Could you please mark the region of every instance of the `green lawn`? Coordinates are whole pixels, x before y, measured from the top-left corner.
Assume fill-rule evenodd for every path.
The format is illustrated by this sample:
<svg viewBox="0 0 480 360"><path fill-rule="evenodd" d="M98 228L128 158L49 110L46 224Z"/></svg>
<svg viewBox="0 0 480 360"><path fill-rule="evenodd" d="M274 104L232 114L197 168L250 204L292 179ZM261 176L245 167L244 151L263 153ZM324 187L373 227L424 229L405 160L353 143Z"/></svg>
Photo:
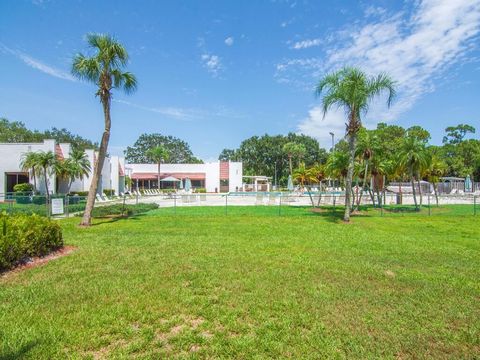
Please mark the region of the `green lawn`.
<svg viewBox="0 0 480 360"><path fill-rule="evenodd" d="M479 358L480 352L480 216L472 216L472 207L451 206L434 211L434 216L412 213L381 215L378 210L371 210L354 218L350 225L339 222L341 208L314 215L306 208L284 208L280 217L275 207L229 208L227 217L224 208L179 208L175 216L170 209L161 209L126 220L100 220L90 229L77 229L78 218L61 220L66 244L78 246L74 253L41 266L0 278L0 359L109 358L362 358L433 358Z"/></svg>

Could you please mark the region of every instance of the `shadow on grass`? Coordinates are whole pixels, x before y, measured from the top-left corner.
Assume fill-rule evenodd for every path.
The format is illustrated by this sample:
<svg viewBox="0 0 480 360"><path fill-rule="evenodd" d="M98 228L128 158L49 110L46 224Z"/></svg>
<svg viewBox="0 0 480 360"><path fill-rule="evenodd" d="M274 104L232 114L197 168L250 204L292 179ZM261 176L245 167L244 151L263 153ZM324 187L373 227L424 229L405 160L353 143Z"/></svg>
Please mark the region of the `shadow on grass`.
<svg viewBox="0 0 480 360"><path fill-rule="evenodd" d="M14 350L8 350L1 352L0 353L0 360L4 360L21 359L25 357L32 349L39 345L39 340L34 340L36 341L30 341L23 345L19 348Z"/></svg>
<svg viewBox="0 0 480 360"><path fill-rule="evenodd" d="M140 213L142 214L137 214L128 216L124 216L120 215L116 216L112 216L94 217L95 222L93 222L91 226L96 226L114 223L123 221L128 220L139 220L147 214L144 213Z"/></svg>

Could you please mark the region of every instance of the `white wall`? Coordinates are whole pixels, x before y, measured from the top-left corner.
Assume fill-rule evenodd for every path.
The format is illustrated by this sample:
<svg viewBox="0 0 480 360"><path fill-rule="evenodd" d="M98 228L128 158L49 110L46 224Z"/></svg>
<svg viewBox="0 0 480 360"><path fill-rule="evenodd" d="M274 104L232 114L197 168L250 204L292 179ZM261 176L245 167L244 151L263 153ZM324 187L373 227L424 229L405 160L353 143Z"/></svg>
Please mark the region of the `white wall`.
<svg viewBox="0 0 480 360"><path fill-rule="evenodd" d="M220 162L210 162L212 163L196 164L161 164L161 173L184 173L186 177L190 173L205 173L205 185L207 192L215 192L220 190ZM229 191L235 191L235 187L242 188L243 167L241 162L231 162L229 165ZM148 173L157 174L157 164L127 164L125 170L126 174L130 176L134 173Z"/></svg>
<svg viewBox="0 0 480 360"><path fill-rule="evenodd" d="M44 140L44 143L0 143L0 193L4 193L6 189L6 172L23 172L20 166L23 154L30 152L42 151L46 152L51 151L55 153L55 140ZM55 191L55 175L48 176L49 187L49 191ZM37 179L37 189L41 192L45 192L44 179L41 177ZM33 177L29 180L33 183Z"/></svg>
<svg viewBox="0 0 480 360"><path fill-rule="evenodd" d="M241 191L243 183L243 166L242 162L230 162L229 165L229 192L233 192L237 190Z"/></svg>

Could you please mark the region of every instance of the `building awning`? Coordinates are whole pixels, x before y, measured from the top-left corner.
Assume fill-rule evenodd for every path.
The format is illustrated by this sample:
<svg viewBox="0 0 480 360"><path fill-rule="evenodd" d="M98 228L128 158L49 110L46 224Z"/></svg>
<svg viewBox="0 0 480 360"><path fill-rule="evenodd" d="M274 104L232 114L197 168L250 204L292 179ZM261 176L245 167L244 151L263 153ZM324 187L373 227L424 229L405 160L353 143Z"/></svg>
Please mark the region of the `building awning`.
<svg viewBox="0 0 480 360"><path fill-rule="evenodd" d="M178 182L182 180L179 179L171 176L167 176L169 177L166 177L160 180L160 181L165 182Z"/></svg>
<svg viewBox="0 0 480 360"><path fill-rule="evenodd" d="M188 178L191 180L205 180L206 176L205 177L205 173L160 173L160 178L163 179L168 177L172 177L178 179L184 179ZM158 177L157 173L151 172L146 173L142 173L138 172L139 173L132 173L131 178L134 180L157 180Z"/></svg>

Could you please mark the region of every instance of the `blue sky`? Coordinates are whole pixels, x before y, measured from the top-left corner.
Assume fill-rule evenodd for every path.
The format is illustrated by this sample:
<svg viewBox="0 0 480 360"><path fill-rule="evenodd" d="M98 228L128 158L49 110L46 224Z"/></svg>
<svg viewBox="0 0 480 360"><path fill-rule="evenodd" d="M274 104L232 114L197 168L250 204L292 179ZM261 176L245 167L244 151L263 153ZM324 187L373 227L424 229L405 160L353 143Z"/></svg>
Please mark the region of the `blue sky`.
<svg viewBox="0 0 480 360"><path fill-rule="evenodd" d="M92 1L2 0L0 4L0 116L22 121L32 128L65 127L90 139L99 141L103 123L101 108L93 85L74 80L69 73L72 55L87 48L83 36L89 32L110 33L119 39L130 52L129 70L138 76L139 90L130 96L115 92L112 114L113 122L110 153L119 153L143 132L158 132L179 137L189 142L195 154L206 160L215 159L223 148L237 147L242 140L253 135L301 132L318 138L322 146L329 147L328 132L333 131L340 137L344 134L344 114L333 111L323 119L319 99L314 98L313 89L322 74L345 65L356 65L371 73L386 71L398 82L399 96L391 109L386 109L382 102L375 102L363 121L369 128L381 121L407 126L419 123L432 133L434 143L440 143L445 127L464 122L480 127L480 51L479 47L480 5L479 0L335 1L168 1Z"/></svg>

